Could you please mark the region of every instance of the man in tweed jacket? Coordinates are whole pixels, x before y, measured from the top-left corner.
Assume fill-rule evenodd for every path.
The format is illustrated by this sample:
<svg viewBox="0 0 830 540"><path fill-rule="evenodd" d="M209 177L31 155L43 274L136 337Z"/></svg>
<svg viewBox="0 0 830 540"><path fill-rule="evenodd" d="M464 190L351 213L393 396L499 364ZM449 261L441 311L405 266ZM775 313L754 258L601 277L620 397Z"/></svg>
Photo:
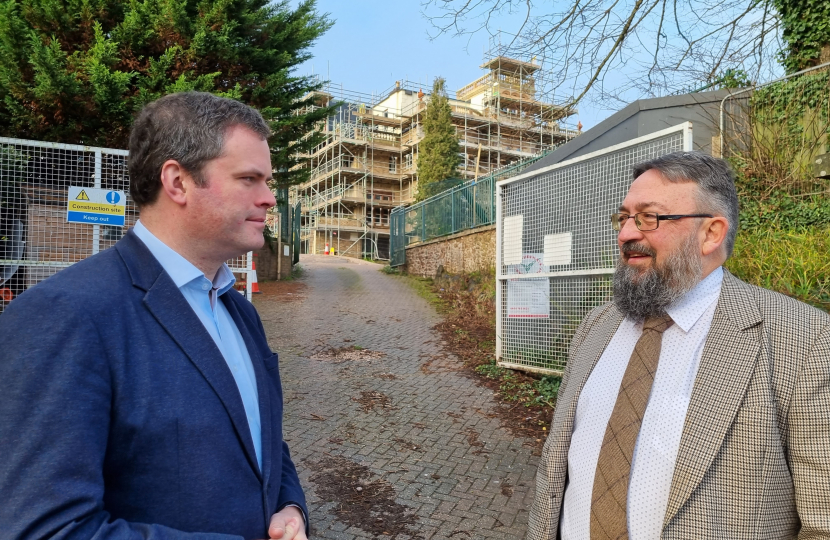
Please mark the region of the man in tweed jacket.
<svg viewBox="0 0 830 540"><path fill-rule="evenodd" d="M594 309L580 325L571 343L568 363L536 479L536 497L529 515L528 540L604 537L591 523L592 487L600 448L625 368L645 318L667 313L676 324L665 331L654 380L633 455L626 503L627 531L618 538L647 539L741 539L830 538L830 316L784 295L746 284L721 267L733 248L739 208L732 175L724 161L696 152L678 152L634 167L634 182L618 213L612 217L621 253L614 279L614 302Z"/></svg>

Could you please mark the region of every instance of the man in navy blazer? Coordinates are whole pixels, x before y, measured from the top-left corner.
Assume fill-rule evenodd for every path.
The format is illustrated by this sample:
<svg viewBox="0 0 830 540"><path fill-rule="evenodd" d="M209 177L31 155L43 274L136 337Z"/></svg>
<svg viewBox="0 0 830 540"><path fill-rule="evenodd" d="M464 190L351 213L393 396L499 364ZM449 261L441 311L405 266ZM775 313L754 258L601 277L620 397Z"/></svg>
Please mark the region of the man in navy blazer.
<svg viewBox="0 0 830 540"><path fill-rule="evenodd" d="M130 139L130 193L142 212L139 223L112 248L78 263L39 284L9 304L0 321L0 539L150 539L154 540L307 539L307 512L303 492L282 433L282 396L277 357L269 348L261 321L252 305L232 289L233 276L223 262L262 245L265 211L276 203L267 183L271 178L269 128L257 111L235 101L201 93L189 92L167 96L145 107L136 120Z"/></svg>

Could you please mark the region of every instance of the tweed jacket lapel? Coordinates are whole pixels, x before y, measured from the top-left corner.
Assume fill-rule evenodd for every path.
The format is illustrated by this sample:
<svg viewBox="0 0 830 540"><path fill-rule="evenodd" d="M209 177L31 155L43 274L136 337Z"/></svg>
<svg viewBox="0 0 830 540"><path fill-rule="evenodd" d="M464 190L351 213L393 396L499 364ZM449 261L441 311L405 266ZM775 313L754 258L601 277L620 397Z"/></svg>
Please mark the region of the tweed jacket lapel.
<svg viewBox="0 0 830 540"><path fill-rule="evenodd" d="M550 461L546 464L550 471L551 492L552 500L557 501L549 511L556 513L556 518L551 522L558 523L560 510L565 488L568 463L567 457L573 431L576 410L580 394L590 375L608 344L613 337L623 319L622 315L613 304L609 303L602 310L595 320L585 328L581 328L572 343L566 379L557 399L557 405L551 425L551 433L546 444L546 456ZM602 337L598 339L584 339L589 334Z"/></svg>
<svg viewBox="0 0 830 540"><path fill-rule="evenodd" d="M747 286L724 269L724 277L720 297L706 341L688 409L675 466L664 523L664 527L672 520L702 480L718 452L743 400L746 389L754 370L761 347L758 335L751 329L762 321L762 316Z"/></svg>

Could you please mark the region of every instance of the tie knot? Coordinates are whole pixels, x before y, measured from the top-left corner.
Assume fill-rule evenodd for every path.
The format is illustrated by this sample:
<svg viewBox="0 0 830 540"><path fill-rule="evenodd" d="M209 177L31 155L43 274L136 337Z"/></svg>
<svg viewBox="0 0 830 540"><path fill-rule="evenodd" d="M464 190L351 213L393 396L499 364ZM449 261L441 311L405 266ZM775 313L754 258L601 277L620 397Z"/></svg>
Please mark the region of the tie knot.
<svg viewBox="0 0 830 540"><path fill-rule="evenodd" d="M643 331L650 330L662 333L674 324L674 322L668 314L659 317L655 317L647 319L644 324Z"/></svg>

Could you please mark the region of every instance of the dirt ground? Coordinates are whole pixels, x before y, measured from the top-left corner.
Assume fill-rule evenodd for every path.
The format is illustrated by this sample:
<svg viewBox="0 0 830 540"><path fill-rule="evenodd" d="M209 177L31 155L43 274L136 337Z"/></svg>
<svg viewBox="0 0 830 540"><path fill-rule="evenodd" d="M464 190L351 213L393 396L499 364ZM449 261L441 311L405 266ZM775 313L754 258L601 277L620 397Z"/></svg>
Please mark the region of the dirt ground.
<svg viewBox="0 0 830 540"><path fill-rule="evenodd" d="M492 390L499 405L497 413L503 427L518 437L527 438L527 444L532 446L536 455L540 455L552 417L553 408L545 405L533 405L512 401L500 392L501 381L483 376L474 369L482 365L492 363L495 352L496 329L495 312L495 301L486 285L490 275L472 279L454 276L452 280L438 278L430 287L440 301L443 320L433 327L442 337L448 350L463 362L463 373L478 384ZM537 378L520 372L513 372L514 384L533 383ZM481 286L477 281L483 281L486 286Z"/></svg>

